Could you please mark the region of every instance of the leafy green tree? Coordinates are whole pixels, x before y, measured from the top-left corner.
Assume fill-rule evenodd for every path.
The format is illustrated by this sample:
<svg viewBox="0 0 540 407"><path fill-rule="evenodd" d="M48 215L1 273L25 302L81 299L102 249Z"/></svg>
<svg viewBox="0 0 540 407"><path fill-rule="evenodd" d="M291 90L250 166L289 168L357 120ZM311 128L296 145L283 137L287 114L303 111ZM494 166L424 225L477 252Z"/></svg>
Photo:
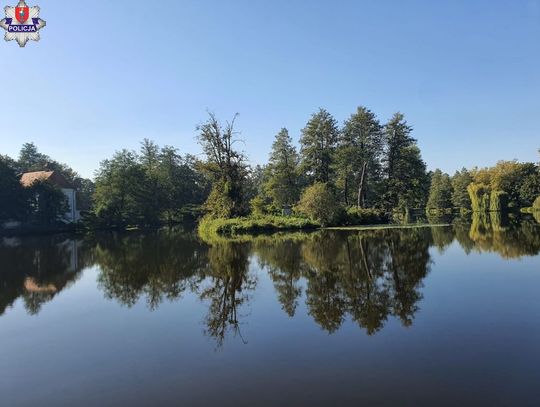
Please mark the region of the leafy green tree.
<svg viewBox="0 0 540 407"><path fill-rule="evenodd" d="M313 115L302 131L302 135L300 140L301 148L300 152L302 157L301 168L303 172L311 182L320 182L325 183L333 181L332 161L335 150L339 132L336 121L328 111L321 109Z"/></svg>
<svg viewBox="0 0 540 407"><path fill-rule="evenodd" d="M139 160L145 175L140 181L140 185L144 198L140 200L142 207L142 214L146 224L156 224L160 222L161 213L165 206L165 175L162 170L160 158L160 148L156 143L148 139L144 139L141 144L139 156Z"/></svg>
<svg viewBox="0 0 540 407"><path fill-rule="evenodd" d="M467 209L471 209L471 200L467 190L467 188L473 180L471 173L466 169L464 168L460 171L456 171L451 181L453 190L452 195L452 203L454 207Z"/></svg>
<svg viewBox="0 0 540 407"><path fill-rule="evenodd" d="M248 172L244 154L234 148L234 144L238 142L234 128L235 118L223 127L214 114L209 113L209 119L198 127L199 135L199 141L207 158L203 168L212 181L212 190L205 204L208 214L213 217L231 217L244 214L248 210L244 192L244 185Z"/></svg>
<svg viewBox="0 0 540 407"><path fill-rule="evenodd" d="M329 225L336 221L339 214L340 208L336 201L332 190L327 183L322 183L318 182L305 189L297 206L296 210L301 213L320 223L324 226Z"/></svg>
<svg viewBox="0 0 540 407"><path fill-rule="evenodd" d="M8 157L0 156L0 227L3 222L10 219L17 220L23 220L28 208L25 191L20 182L20 180L15 168L15 162Z"/></svg>
<svg viewBox="0 0 540 407"><path fill-rule="evenodd" d="M299 181L300 176L299 171L299 157L290 137L287 129L283 128L276 136L272 145L272 149L268 165L266 169L266 179L263 186L264 194L270 197L277 208L280 208L286 205L290 206L298 201L300 188Z"/></svg>
<svg viewBox="0 0 540 407"><path fill-rule="evenodd" d="M384 195L384 203L387 208L397 208L404 209L425 206L429 185L429 179L426 172L426 166L421 157L420 151L416 144L416 140L411 135L412 129L405 120L403 114L397 112L384 127L385 150L383 155L384 171L386 179L386 191Z"/></svg>
<svg viewBox="0 0 540 407"><path fill-rule="evenodd" d="M533 200L538 187L538 167L533 163L520 163L515 160L513 161L500 161L493 167L472 170L473 179L475 184L480 188L484 188L486 192L498 197L504 192L504 202L507 202L509 207L516 207L529 206ZM492 209L499 206L496 202L491 205Z"/></svg>
<svg viewBox="0 0 540 407"><path fill-rule="evenodd" d="M146 184L146 175L143 167L138 161L137 155L133 152L127 150L123 150L114 154L112 158L101 162L100 167L96 174L96 188L94 198L96 214L100 220L111 226L124 226L130 224L139 224L143 215L143 210L144 204L140 203L144 198L144 190L143 186Z"/></svg>
<svg viewBox="0 0 540 407"><path fill-rule="evenodd" d="M523 179L519 188L519 194L521 206L531 206L537 196L540 196L540 167L535 168L529 168Z"/></svg>
<svg viewBox="0 0 540 407"><path fill-rule="evenodd" d="M427 205L427 210L440 210L452 207L452 192L453 192L451 180L448 174L444 173L439 169L436 169L432 175L431 179L431 183Z"/></svg>
<svg viewBox="0 0 540 407"><path fill-rule="evenodd" d="M197 170L200 163L195 157L188 155L183 157L179 154L178 150L170 146L166 146L161 149L159 157L159 169L158 176L161 189L160 193L161 197L161 212L165 214L166 219L170 222L179 217L181 210L189 205L201 205L207 197L209 190L208 183L202 173Z"/></svg>
<svg viewBox="0 0 540 407"><path fill-rule="evenodd" d="M161 148L152 141L145 139L141 144L140 154L131 151L123 150L115 154L112 159L103 161L99 170L96 174L96 187L94 196L95 206L95 212L99 220L108 225L124 226L129 224L140 225L157 225L163 221L172 222L180 219L182 209L189 205L200 205L206 197L208 189L207 182L197 168L200 164L194 157L187 155L183 158L175 148L168 146Z"/></svg>
<svg viewBox="0 0 540 407"><path fill-rule="evenodd" d="M383 145L382 128L374 113L364 107L360 106L355 113L351 115L349 119L345 121L344 126L340 134L336 153L335 164L337 176L337 185L343 192L344 203L348 206L354 204L360 208L366 204L375 205L377 197L377 188L380 184L381 174L380 158Z"/></svg>
<svg viewBox="0 0 540 407"><path fill-rule="evenodd" d="M245 181L244 190L244 201L249 202L253 199L259 197L264 200L266 197L264 193L264 185L267 179L267 175L266 166L258 165L254 167L247 167L247 176Z"/></svg>

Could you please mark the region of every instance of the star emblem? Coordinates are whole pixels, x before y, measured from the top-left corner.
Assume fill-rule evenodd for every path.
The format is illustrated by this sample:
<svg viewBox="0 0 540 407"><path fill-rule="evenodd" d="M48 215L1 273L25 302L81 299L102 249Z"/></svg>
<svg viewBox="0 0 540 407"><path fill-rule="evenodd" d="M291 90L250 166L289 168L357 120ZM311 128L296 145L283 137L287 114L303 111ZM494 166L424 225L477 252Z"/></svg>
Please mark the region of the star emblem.
<svg viewBox="0 0 540 407"><path fill-rule="evenodd" d="M46 26L46 22L39 17L40 10L39 6L28 7L24 0L20 0L17 6L15 7L6 6L4 9L6 17L0 21L0 27L6 30L5 37L4 37L6 41L16 40L20 47L24 47L29 40L36 41L40 41L40 35L39 31Z"/></svg>

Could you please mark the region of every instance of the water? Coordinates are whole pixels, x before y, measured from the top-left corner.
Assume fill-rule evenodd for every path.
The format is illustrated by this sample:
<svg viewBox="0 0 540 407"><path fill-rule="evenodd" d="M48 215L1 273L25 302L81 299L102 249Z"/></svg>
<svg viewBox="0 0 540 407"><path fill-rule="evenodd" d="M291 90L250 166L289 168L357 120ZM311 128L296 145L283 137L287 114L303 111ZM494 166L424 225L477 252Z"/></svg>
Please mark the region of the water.
<svg viewBox="0 0 540 407"><path fill-rule="evenodd" d="M4 238L0 246L0 404L8 406L182 405L189 406L316 406L339 405L398 406L535 406L539 404L540 356L540 226L532 219L517 223L502 223L497 219L474 219L472 224L460 223L448 227L369 231L298 233L204 242L191 232L163 230L152 233L108 234L76 240L64 237Z"/></svg>

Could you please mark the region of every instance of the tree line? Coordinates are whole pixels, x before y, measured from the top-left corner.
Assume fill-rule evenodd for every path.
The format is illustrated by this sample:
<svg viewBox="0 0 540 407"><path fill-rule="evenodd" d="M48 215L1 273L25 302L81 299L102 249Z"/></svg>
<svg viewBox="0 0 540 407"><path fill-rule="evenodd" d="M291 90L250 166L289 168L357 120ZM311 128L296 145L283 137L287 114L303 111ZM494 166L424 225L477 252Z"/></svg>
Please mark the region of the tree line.
<svg viewBox="0 0 540 407"><path fill-rule="evenodd" d="M495 166L486 168L474 168L470 170L464 168L451 176L438 169L432 173L430 191L427 206L428 211L443 211L452 208L459 208L463 210L477 212L493 212L540 206L540 165L533 163L522 163L515 161L499 161Z"/></svg>
<svg viewBox="0 0 540 407"><path fill-rule="evenodd" d="M308 217L322 224L357 223L387 220L389 214L402 214L414 209L426 209L430 212L443 212L458 209L469 211L491 211L540 206L540 168L538 164L504 160L489 168L462 169L451 176L439 170L428 172L412 130L402 113L395 113L385 124L369 109L360 105L341 125L325 108L313 113L300 133L298 149L287 128L283 128L275 135L267 164L251 166L241 148L244 144L235 128L236 115L232 121L223 123L212 113L197 128L197 137L203 153L203 158L181 153L177 148L170 146L161 147L149 139L142 140L139 151L121 150L99 164L94 180L84 179L71 168L39 152L33 143L24 144L17 159L0 155L0 225L9 220L19 220L30 223L51 224L59 221L65 212L65 199L55 186L45 181L37 182L29 188L23 188L19 180L22 172L52 170L61 173L78 191L79 208L84 210L84 223L99 227L124 227L132 225L154 225L179 221L187 214L203 214L212 219L245 216L296 214Z"/></svg>

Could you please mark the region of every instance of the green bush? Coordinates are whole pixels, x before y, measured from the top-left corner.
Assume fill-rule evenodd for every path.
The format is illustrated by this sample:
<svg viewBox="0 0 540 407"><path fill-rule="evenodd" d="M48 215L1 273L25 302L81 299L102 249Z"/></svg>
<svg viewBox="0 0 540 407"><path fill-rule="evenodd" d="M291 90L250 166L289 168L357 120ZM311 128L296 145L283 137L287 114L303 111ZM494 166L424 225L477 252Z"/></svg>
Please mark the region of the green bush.
<svg viewBox="0 0 540 407"><path fill-rule="evenodd" d="M534 211L540 211L540 196L538 196L535 200L532 207Z"/></svg>
<svg viewBox="0 0 540 407"><path fill-rule="evenodd" d="M387 213L385 211L373 208L360 208L352 207L347 209L343 218L342 218L340 223L346 225L358 225L379 224L383 224L388 223L390 219L390 215Z"/></svg>
<svg viewBox="0 0 540 407"><path fill-rule="evenodd" d="M261 216L267 214L267 205L264 198L262 196L258 195L257 196L253 198L250 202L250 207L252 215L259 216Z"/></svg>
<svg viewBox="0 0 540 407"><path fill-rule="evenodd" d="M227 219L221 218L212 218L207 216L203 218L199 224L198 230L203 236L222 235L232 235L244 233L253 233L283 230L290 230L313 229L321 225L306 218L277 216L265 215L267 216L257 216L234 218Z"/></svg>
<svg viewBox="0 0 540 407"><path fill-rule="evenodd" d="M298 204L295 209L298 212L305 215L324 226L331 225L337 221L342 210L330 188L327 183L316 183L305 189Z"/></svg>

